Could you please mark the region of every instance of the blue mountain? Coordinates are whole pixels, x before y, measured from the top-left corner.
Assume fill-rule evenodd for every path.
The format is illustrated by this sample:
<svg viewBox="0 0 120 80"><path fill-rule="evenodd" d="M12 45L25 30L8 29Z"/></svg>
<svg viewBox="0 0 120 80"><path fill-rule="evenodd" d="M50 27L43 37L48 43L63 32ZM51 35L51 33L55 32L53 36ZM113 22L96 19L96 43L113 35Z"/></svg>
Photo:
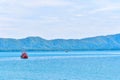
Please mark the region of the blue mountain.
<svg viewBox="0 0 120 80"><path fill-rule="evenodd" d="M9 51L24 50L32 50L30 51L35 50L119 50L120 48L120 34L116 34L114 35L100 36L87 38L81 39L60 39L48 40L38 37L28 37L23 39L19 39L5 38L0 38L0 51Z"/></svg>

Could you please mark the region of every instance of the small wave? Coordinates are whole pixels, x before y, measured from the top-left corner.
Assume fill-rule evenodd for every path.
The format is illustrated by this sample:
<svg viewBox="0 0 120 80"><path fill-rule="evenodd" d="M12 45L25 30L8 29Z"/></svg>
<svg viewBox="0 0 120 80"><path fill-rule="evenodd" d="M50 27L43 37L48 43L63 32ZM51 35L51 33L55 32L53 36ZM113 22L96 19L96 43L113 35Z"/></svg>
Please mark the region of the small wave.
<svg viewBox="0 0 120 80"><path fill-rule="evenodd" d="M49 56L45 55L47 56L37 56L33 57L35 56L30 57L27 59L22 59L19 57L8 57L0 58L0 61L8 61L21 60L41 60L54 59L63 59L76 58L101 58L114 57L120 57L120 55L83 55L79 56L81 55L77 56L73 56L75 55L69 56Z"/></svg>
<svg viewBox="0 0 120 80"><path fill-rule="evenodd" d="M29 59L61 59L64 58L62 59L67 58L96 58L109 57L120 57L120 55L83 55L81 56L45 56L41 57L43 56L39 57L32 57Z"/></svg>
<svg viewBox="0 0 120 80"><path fill-rule="evenodd" d="M6 61L17 60L22 60L20 58L16 57L3 57L5 58L0 58L0 61Z"/></svg>

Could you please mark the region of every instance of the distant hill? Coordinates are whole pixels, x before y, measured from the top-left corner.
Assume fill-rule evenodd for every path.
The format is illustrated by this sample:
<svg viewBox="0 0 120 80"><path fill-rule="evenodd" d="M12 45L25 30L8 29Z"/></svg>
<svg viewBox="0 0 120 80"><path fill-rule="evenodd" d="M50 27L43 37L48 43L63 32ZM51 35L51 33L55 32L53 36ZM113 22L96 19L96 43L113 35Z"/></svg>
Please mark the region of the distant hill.
<svg viewBox="0 0 120 80"><path fill-rule="evenodd" d="M4 38L0 38L0 51L15 51L28 50L32 51L43 50L120 50L120 34L117 34L115 35L101 36L88 38L82 39L60 39L48 40L38 37L29 37L22 39L18 39Z"/></svg>

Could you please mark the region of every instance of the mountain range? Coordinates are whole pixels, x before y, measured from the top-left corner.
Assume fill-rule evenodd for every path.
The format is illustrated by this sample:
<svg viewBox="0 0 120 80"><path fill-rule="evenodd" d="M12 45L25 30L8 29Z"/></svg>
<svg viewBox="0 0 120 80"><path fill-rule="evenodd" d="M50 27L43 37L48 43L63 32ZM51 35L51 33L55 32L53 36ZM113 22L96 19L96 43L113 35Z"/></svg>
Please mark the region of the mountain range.
<svg viewBox="0 0 120 80"><path fill-rule="evenodd" d="M38 37L29 37L21 39L3 38L0 38L0 51L19 51L24 50L33 51L48 50L119 50L120 48L120 34L116 34L114 35L100 36L87 38L81 39L58 39L48 40Z"/></svg>

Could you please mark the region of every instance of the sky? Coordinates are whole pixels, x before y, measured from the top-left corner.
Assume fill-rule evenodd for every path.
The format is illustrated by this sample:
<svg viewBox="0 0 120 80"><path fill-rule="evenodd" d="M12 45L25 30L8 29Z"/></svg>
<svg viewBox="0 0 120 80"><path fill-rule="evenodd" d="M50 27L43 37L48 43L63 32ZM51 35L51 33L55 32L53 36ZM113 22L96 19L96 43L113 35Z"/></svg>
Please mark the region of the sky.
<svg viewBox="0 0 120 80"><path fill-rule="evenodd" d="M79 39L83 38L90 37L105 35L116 34L120 33L120 0L0 0L0 37L3 38L22 38L30 36L38 36L47 39L54 39L58 38L71 39Z"/></svg>

